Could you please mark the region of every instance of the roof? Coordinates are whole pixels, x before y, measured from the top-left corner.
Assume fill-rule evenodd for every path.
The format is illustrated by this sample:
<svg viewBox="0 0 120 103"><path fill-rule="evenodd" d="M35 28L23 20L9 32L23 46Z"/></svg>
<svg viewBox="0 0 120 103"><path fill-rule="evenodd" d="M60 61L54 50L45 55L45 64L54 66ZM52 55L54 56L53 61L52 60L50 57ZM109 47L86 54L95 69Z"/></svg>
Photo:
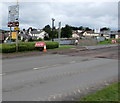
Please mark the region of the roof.
<svg viewBox="0 0 120 103"><path fill-rule="evenodd" d="M20 33L19 36L23 36L23 38L28 39L32 38L31 37L30 35L26 35L22 33Z"/></svg>
<svg viewBox="0 0 120 103"><path fill-rule="evenodd" d="M34 30L30 32L32 33L30 34L39 34L44 31L40 31Z"/></svg>

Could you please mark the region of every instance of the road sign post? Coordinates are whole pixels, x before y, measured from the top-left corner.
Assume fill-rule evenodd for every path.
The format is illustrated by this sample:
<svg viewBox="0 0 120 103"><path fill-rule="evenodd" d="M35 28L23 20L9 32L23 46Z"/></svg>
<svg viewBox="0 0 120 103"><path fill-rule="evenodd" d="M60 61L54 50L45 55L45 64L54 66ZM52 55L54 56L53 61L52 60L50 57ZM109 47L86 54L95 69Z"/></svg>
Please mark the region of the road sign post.
<svg viewBox="0 0 120 103"><path fill-rule="evenodd" d="M12 6L9 6L9 9L8 9L9 11L8 11L8 27L10 27L10 31L11 31L11 27L16 27L14 29L16 31L16 52L18 51L18 31L19 31L19 5L18 5L18 2L17 5L12 5ZM10 32L10 33L12 33Z"/></svg>

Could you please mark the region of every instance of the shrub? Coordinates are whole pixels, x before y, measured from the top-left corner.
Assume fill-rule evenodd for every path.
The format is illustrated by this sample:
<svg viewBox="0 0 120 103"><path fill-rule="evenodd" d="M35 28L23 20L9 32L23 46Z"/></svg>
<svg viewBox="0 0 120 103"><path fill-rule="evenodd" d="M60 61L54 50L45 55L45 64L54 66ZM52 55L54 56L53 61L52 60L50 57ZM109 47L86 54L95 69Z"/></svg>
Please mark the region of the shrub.
<svg viewBox="0 0 120 103"><path fill-rule="evenodd" d="M22 45L26 46L25 50L23 51L28 51L35 50L35 43L33 42L22 42L24 43L19 43L19 46L24 46Z"/></svg>
<svg viewBox="0 0 120 103"><path fill-rule="evenodd" d="M18 46L18 50L19 52L24 51L30 51L39 49L40 51L40 48L35 48L35 43L33 42L21 42L23 43L19 43ZM16 52L16 44L12 44L6 43L7 44L2 44L1 48L0 46L0 51L2 51L2 53L11 53ZM46 44L46 48L49 49L58 48L59 47L59 43L57 42L47 42Z"/></svg>
<svg viewBox="0 0 120 103"><path fill-rule="evenodd" d="M57 42L46 42L46 47L47 49L51 49L58 48L59 47L59 43Z"/></svg>
<svg viewBox="0 0 120 103"><path fill-rule="evenodd" d="M8 45L3 45L2 48L2 53L12 53L16 51L16 47L13 45L14 46Z"/></svg>
<svg viewBox="0 0 120 103"><path fill-rule="evenodd" d="M18 50L19 52L23 51L27 51L27 45L20 45L19 47L18 45Z"/></svg>

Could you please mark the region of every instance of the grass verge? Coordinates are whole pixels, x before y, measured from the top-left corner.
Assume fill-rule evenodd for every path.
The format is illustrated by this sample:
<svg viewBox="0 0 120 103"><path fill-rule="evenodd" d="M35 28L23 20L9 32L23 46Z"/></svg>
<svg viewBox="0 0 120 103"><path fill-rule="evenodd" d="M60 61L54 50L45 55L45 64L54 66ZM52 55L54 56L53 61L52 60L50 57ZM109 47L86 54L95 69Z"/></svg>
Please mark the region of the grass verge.
<svg viewBox="0 0 120 103"><path fill-rule="evenodd" d="M80 101L112 101L119 102L120 103L120 99L119 99L118 95L120 92L120 91L117 90L120 90L120 81L119 83L115 83L101 90L96 92L96 93L89 95L80 99Z"/></svg>

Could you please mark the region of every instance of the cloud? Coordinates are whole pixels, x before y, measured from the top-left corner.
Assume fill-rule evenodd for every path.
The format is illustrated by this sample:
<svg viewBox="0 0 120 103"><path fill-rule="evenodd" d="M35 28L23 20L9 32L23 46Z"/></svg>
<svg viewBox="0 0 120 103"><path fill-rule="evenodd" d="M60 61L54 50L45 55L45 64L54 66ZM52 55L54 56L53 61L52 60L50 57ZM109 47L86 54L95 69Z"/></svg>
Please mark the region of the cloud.
<svg viewBox="0 0 120 103"><path fill-rule="evenodd" d="M20 27L23 28L27 28L31 26L37 28L42 28L46 25L48 24L51 25L51 18L55 18L55 25L58 26L58 22L61 21L63 27L66 23L67 24L74 26L87 26L93 28L100 28L104 26L105 26L109 27L113 29L117 29L118 25L118 3L116 2L69 2L71 3L67 2L21 2L20 5ZM3 9L4 9L2 13L3 13L3 25L5 28L5 26L7 22L7 9L9 5L10 4L4 3L3 5Z"/></svg>

